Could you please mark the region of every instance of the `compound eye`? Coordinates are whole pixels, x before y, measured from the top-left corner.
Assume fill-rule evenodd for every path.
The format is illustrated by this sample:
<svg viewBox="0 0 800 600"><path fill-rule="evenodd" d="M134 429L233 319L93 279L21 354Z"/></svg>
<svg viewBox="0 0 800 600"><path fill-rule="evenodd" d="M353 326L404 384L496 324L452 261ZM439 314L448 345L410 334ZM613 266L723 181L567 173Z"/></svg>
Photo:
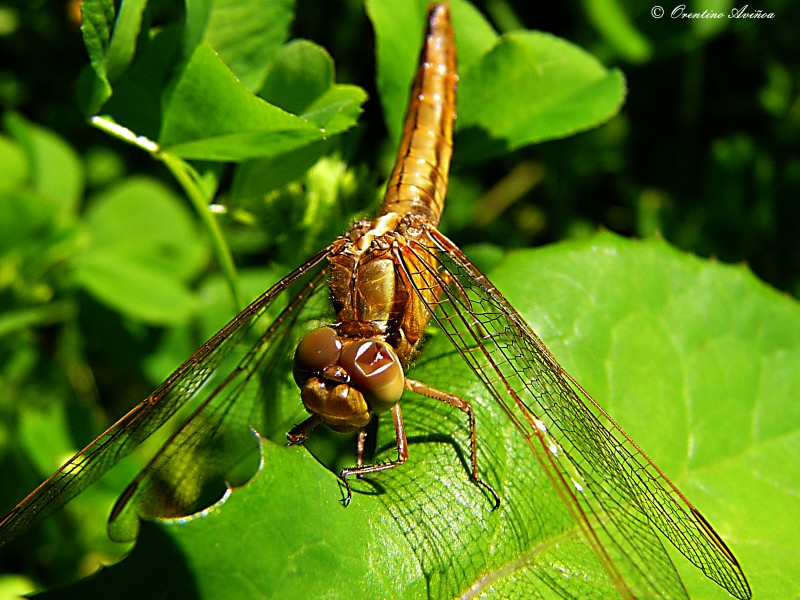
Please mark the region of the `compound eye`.
<svg viewBox="0 0 800 600"><path fill-rule="evenodd" d="M384 342L377 340L368 340L360 342L353 342L342 351L340 363L351 378L352 385L361 391L373 412L380 413L390 409L401 397L404 387L404 373L398 357L390 346Z"/></svg>
<svg viewBox="0 0 800 600"><path fill-rule="evenodd" d="M342 349L342 345L335 331L329 327L320 327L305 334L298 345L295 352L293 373L296 384L301 388L309 377L320 372L325 368L337 364Z"/></svg>

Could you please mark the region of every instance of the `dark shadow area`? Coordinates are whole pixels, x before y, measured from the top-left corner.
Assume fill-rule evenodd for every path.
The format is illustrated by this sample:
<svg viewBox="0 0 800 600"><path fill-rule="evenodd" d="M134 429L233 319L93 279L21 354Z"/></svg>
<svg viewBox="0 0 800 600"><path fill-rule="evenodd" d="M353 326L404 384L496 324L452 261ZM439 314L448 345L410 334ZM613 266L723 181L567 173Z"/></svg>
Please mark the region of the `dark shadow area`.
<svg viewBox="0 0 800 600"><path fill-rule="evenodd" d="M130 600L166 598L178 598L189 600L200 597L195 581L190 568L180 550L173 541L159 526L152 523L144 522L141 529L141 533L133 550L125 559L116 565L104 568L96 574L68 586L55 588L32 596L38 600L78 598L114 598L118 600ZM134 564L137 568L129 568Z"/></svg>

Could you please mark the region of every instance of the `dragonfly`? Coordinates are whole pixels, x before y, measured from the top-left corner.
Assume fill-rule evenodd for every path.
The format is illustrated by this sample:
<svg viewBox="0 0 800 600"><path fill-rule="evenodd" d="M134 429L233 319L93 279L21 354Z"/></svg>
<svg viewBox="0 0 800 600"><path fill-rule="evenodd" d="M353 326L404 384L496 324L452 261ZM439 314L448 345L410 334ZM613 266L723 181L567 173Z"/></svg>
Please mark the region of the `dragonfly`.
<svg viewBox="0 0 800 600"><path fill-rule="evenodd" d="M737 598L751 598L751 590L740 564L706 519L559 363L497 288L437 227L443 208L453 147L457 79L455 45L447 2L432 4L398 154L378 216L359 223L262 294L186 360L153 393L63 465L0 520L0 545L19 535L75 497L195 399L198 404L121 496L110 513L110 530L133 519L188 515L203 503L205 482L226 479L256 438L252 422L238 423L232 415L249 414L268 400L275 373L292 361L292 375L308 417L287 432L289 445L303 444L317 425L339 432L358 432L356 465L340 470L345 506L353 499L351 480L401 466L410 456L400 400L405 391L443 402L463 413L469 429L469 475L496 509L503 499L480 473L476 415L468 399L405 376L407 369L420 354L429 326L438 327L527 445L622 597L687 598L687 592L661 542L662 536L705 575ZM391 414L396 439L396 459L377 463L365 461L365 430L378 414Z"/></svg>

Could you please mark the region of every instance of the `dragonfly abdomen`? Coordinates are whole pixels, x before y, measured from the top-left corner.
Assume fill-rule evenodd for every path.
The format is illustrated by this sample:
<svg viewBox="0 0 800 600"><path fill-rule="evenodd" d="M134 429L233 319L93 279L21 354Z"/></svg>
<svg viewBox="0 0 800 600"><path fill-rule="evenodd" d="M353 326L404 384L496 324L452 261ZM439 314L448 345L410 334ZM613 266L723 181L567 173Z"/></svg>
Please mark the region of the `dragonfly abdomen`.
<svg viewBox="0 0 800 600"><path fill-rule="evenodd" d="M432 7L419 65L413 86L403 134L396 162L387 187L381 213L416 214L434 225L438 224L443 207L452 150L452 138L455 115L455 91L457 79L455 60L455 47L448 8L444 4Z"/></svg>

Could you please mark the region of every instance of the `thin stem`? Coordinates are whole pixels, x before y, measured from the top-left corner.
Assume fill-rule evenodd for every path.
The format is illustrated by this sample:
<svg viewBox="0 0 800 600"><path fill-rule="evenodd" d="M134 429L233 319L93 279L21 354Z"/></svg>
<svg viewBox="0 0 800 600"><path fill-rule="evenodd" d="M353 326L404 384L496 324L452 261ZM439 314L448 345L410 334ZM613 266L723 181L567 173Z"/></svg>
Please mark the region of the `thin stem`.
<svg viewBox="0 0 800 600"><path fill-rule="evenodd" d="M210 236L212 248L225 278L235 307L239 310L243 305L238 287L238 278L236 268L229 247L226 242L217 221L208 207L211 199L206 196L200 183L201 177L191 165L180 158L162 150L157 143L143 136L139 136L129 129L116 123L111 118L104 116L94 116L90 120L93 125L114 137L127 142L147 152L156 159L162 161L181 186Z"/></svg>
<svg viewBox="0 0 800 600"><path fill-rule="evenodd" d="M166 152L158 152L155 156L164 163L184 190L186 195L200 217L202 223L209 234L213 250L227 283L233 301L238 311L242 309L243 305L238 286L238 278L235 264L218 222L208 207L210 199L206 197L200 184L200 176L191 165L179 158Z"/></svg>

